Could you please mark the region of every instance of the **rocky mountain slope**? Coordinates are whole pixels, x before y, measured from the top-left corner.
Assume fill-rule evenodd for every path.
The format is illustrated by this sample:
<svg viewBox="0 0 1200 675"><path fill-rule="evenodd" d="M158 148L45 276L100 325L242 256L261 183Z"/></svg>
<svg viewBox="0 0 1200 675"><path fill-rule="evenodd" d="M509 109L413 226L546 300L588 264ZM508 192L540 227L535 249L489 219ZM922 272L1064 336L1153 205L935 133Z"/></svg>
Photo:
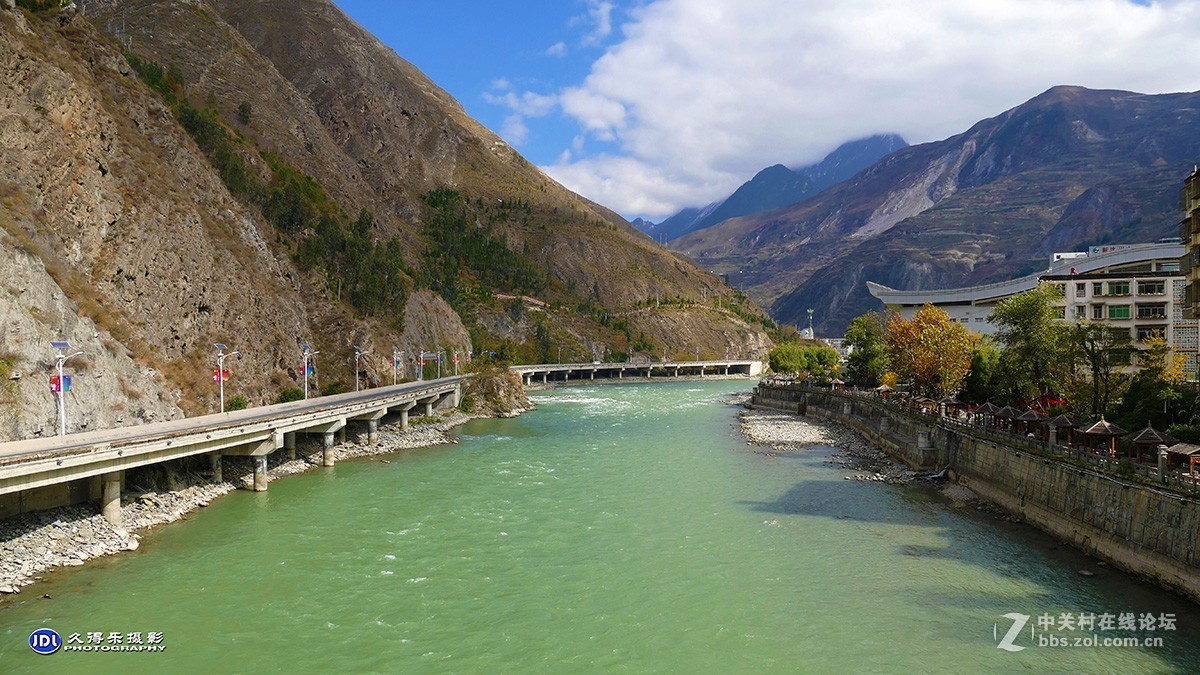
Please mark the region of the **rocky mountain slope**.
<svg viewBox="0 0 1200 675"><path fill-rule="evenodd" d="M238 349L226 397L243 396L252 404L273 402L283 389L298 386L301 344L319 349L317 385L328 391L353 384L353 345L369 352L361 374L367 381L390 381L392 345L412 354L433 347L522 360L628 355L753 353L770 345L759 313L713 276L661 249L611 212L561 188L467 115L452 98L324 0L272 3L84 0L70 10L31 11L0 2L0 318L0 440L53 432L55 407L47 386L51 340L65 338L85 354L68 364L78 375L68 401L72 431L216 410L211 360L215 341Z"/></svg>
<svg viewBox="0 0 1200 675"><path fill-rule="evenodd" d="M1058 87L947 140L905 148L814 198L775 211L733 219L674 241L672 247L729 276L734 284L771 309L774 318L787 324L801 321L809 307L815 310L817 334L839 334L852 317L879 305L864 289L867 279L900 289L936 288L1004 280L1045 267L1050 253L1099 243L1152 241L1175 234L1179 182L1200 156L1200 93L1157 95Z"/></svg>
<svg viewBox="0 0 1200 675"><path fill-rule="evenodd" d="M802 201L858 173L894 151L908 145L900 136L893 134L882 134L844 143L829 154L819 163L795 169L779 164L764 169L726 198L702 208L687 208L656 225L640 226L644 231L661 241L670 241L691 232L710 227L728 219L780 208Z"/></svg>

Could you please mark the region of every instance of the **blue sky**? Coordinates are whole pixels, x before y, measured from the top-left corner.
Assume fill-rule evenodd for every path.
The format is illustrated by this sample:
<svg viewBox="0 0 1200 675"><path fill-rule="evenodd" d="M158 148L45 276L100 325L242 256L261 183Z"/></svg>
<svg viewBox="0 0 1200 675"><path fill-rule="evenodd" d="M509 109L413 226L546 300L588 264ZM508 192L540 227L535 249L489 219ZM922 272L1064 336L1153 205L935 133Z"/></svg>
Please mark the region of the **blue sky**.
<svg viewBox="0 0 1200 675"><path fill-rule="evenodd" d="M795 166L816 162L843 141L894 131L913 143L944 139L1060 84L1155 93L1200 90L1200 72L1191 58L1200 42L1200 2L1193 0L682 0L463 0L424 1L334 0L344 11L459 100L470 113L562 184L627 216L660 220L685 206L700 206L725 196L763 167L778 163Z"/></svg>

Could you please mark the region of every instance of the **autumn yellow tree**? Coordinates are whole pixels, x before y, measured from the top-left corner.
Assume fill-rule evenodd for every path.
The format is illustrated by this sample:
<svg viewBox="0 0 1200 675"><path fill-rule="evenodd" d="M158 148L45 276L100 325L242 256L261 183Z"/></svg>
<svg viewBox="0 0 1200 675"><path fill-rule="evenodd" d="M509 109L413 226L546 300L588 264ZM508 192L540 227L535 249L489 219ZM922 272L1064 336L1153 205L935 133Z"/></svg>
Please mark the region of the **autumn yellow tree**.
<svg viewBox="0 0 1200 675"><path fill-rule="evenodd" d="M895 313L888 322L885 340L887 352L892 368L901 377L911 382L916 392L938 398L953 395L960 390L970 369L973 348L978 336L950 318L944 311L927 303L909 322Z"/></svg>

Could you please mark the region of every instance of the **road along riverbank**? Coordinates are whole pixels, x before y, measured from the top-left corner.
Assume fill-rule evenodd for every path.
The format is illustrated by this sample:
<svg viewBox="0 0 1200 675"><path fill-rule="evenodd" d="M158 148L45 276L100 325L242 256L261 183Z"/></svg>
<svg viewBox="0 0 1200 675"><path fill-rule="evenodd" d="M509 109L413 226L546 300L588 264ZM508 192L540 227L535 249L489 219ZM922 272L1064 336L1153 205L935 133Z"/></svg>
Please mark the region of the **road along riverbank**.
<svg viewBox="0 0 1200 675"><path fill-rule="evenodd" d="M177 521L233 490L253 487L253 471L249 458L227 457L223 473L230 479L215 483L206 475L179 466L163 469L167 489L147 490L130 489L122 499L122 527L115 526L96 511L94 504L80 504L24 514L0 522L0 603L6 595L19 593L57 568L79 566L92 559L138 549L140 536L148 529ZM453 411L446 415L422 420L403 432L398 424L381 427L378 444L368 444L366 433L347 436L347 441L334 449L334 459L338 462L355 458L383 455L406 449L436 446L456 442L449 432L454 428L479 416ZM268 474L271 480L315 469L322 465L321 445L318 438L298 442L296 459L290 459L282 451L269 456Z"/></svg>

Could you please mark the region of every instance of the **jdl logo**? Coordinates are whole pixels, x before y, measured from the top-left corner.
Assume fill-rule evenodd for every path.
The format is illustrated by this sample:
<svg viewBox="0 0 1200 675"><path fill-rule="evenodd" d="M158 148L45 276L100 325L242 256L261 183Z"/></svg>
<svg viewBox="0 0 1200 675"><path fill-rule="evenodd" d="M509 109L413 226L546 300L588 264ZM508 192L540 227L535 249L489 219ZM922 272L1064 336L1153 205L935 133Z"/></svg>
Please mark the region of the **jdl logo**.
<svg viewBox="0 0 1200 675"><path fill-rule="evenodd" d="M55 630L47 628L42 628L35 631L30 635L29 642L30 647L38 654L47 655L52 654L59 650L62 644L61 637Z"/></svg>
<svg viewBox="0 0 1200 675"><path fill-rule="evenodd" d="M1018 636L1031 617L1028 615L1017 613L1007 613L1002 616L1013 621L1012 625L1002 639L998 637L998 624L994 624L994 638L999 640L997 648L1012 652L1019 652L1026 648L1022 646L1016 645L1014 641Z"/></svg>

